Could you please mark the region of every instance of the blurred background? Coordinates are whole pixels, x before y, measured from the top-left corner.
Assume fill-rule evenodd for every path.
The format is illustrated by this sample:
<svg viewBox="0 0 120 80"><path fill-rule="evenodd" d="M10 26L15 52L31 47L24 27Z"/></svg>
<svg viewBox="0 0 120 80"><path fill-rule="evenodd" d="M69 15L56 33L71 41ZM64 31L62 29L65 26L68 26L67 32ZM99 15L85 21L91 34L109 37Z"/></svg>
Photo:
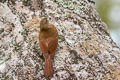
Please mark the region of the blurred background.
<svg viewBox="0 0 120 80"><path fill-rule="evenodd" d="M102 19L108 26L109 31L112 38L115 43L120 47L120 0L96 0L96 5L97 11L98 11L100 16Z"/></svg>

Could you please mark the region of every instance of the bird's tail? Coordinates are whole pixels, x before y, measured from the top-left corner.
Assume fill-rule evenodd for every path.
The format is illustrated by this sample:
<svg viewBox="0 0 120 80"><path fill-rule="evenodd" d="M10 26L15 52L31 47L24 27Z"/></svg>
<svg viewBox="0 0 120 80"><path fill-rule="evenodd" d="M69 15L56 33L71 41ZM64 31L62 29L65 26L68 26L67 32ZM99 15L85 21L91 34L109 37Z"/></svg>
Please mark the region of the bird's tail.
<svg viewBox="0 0 120 80"><path fill-rule="evenodd" d="M44 73L45 77L49 77L53 75L53 66L52 59L50 55L49 54L47 58L45 58Z"/></svg>

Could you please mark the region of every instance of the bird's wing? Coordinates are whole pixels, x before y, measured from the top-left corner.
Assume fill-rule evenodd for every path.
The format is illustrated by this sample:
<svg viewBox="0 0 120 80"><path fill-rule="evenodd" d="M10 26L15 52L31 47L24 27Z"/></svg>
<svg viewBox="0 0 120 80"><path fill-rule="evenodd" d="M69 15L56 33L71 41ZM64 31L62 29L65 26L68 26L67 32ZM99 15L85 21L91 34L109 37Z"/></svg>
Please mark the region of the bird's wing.
<svg viewBox="0 0 120 80"><path fill-rule="evenodd" d="M56 37L52 38L50 38L48 42L49 42L48 47L48 52L53 54L54 53L56 52L56 49L58 45L58 38Z"/></svg>
<svg viewBox="0 0 120 80"><path fill-rule="evenodd" d="M40 47L43 53L48 53L48 44L47 40L43 39L40 39Z"/></svg>

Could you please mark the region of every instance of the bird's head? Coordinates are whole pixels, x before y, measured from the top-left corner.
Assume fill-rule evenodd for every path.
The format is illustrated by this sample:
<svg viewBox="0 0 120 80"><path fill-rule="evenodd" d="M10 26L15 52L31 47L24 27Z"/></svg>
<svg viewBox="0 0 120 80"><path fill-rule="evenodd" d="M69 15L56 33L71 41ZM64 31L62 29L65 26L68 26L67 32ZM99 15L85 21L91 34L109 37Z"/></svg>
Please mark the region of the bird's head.
<svg viewBox="0 0 120 80"><path fill-rule="evenodd" d="M48 27L49 22L47 18L47 17L43 18L42 18L40 22L40 29L47 29Z"/></svg>

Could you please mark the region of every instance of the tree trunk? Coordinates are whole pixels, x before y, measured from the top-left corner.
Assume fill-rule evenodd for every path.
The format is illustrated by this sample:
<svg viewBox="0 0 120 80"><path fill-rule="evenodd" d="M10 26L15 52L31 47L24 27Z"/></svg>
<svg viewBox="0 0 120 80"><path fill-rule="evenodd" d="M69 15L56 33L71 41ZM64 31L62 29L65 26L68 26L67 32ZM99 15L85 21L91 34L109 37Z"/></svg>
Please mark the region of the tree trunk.
<svg viewBox="0 0 120 80"><path fill-rule="evenodd" d="M19 1L9 0L2 0L0 3L0 79L3 80L46 80L43 73L43 64L44 66L43 60L44 62L39 45L39 22L42 17L48 17L50 22L51 23L55 25L58 31L59 35L59 47L58 47L54 61L54 72L53 77L50 78L53 80L119 80L120 78L120 48L118 48L111 38L108 31L107 30L107 25L102 21L97 12L95 8L95 2L91 0L32 0L23 0ZM35 16L39 16L39 18L37 17Z"/></svg>

